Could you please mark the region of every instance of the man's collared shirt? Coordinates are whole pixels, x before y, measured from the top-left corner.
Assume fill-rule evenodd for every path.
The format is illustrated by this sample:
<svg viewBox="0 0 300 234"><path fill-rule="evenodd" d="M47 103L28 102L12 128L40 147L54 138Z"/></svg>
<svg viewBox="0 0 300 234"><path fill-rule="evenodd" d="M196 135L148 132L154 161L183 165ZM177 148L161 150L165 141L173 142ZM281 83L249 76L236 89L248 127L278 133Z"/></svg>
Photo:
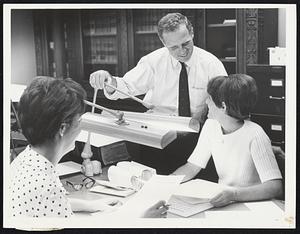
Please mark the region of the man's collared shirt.
<svg viewBox="0 0 300 234"><path fill-rule="evenodd" d="M177 114L179 81L179 76L181 69L180 63L170 55L167 48L163 47L141 58L136 67L126 73L123 78L117 78L117 86L118 88L135 96L143 94L146 94L143 100L156 106L165 106L170 107L175 110L174 114ZM226 70L220 60L212 54L204 50L194 46L193 54L186 64L188 76L190 101L192 115L199 112L205 103L207 96L206 87L209 80L210 79L216 76L223 75L227 76ZM127 98L127 96L123 95L116 91L111 96L105 92L108 99Z"/></svg>

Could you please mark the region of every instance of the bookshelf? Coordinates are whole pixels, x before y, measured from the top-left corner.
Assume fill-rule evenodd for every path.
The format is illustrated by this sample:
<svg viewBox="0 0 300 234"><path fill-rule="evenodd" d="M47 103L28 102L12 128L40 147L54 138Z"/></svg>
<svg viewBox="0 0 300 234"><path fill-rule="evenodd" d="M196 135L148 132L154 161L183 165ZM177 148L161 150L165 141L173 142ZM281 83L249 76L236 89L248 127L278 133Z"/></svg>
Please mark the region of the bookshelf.
<svg viewBox="0 0 300 234"><path fill-rule="evenodd" d="M206 50L210 52L220 59L228 73L229 74L237 72L237 43L239 43L237 40L237 23L237 9L208 9L205 11L206 33L206 46L205 44Z"/></svg>
<svg viewBox="0 0 300 234"><path fill-rule="evenodd" d="M118 30L117 25L117 21L118 17L116 11L102 10L103 11L95 10L83 10L81 14L82 30L83 55L84 67L84 76L87 77L93 72L97 70L106 70L113 74L118 74L117 64L118 65L118 52L119 47L117 37Z"/></svg>
<svg viewBox="0 0 300 234"><path fill-rule="evenodd" d="M157 24L160 19L165 15L172 12L179 12L185 15L190 20L194 27L195 41L194 39L195 45L199 45L199 36L201 33L201 27L198 27L198 22L201 22L201 17L203 14L203 10L185 9L131 9L132 18L133 32L134 54L133 52L134 60L134 65L139 61L141 57L159 48L163 47L163 45L159 38L157 34Z"/></svg>
<svg viewBox="0 0 300 234"><path fill-rule="evenodd" d="M37 10L33 11L33 15L37 65L37 75L48 75L56 77L71 77L83 85L91 97L93 91L88 82L91 73L100 69L109 71L113 75L122 76L136 65L141 57L163 46L157 35L157 24L160 18L171 12L179 12L187 16L193 25L194 31L194 44L216 55L223 63L228 73L246 73L246 65L253 64L268 64L268 47L274 47L277 43L277 9L193 9L189 8L183 9L149 9L91 9ZM99 98L105 99L103 93L99 92ZM112 101L108 106L112 105Z"/></svg>

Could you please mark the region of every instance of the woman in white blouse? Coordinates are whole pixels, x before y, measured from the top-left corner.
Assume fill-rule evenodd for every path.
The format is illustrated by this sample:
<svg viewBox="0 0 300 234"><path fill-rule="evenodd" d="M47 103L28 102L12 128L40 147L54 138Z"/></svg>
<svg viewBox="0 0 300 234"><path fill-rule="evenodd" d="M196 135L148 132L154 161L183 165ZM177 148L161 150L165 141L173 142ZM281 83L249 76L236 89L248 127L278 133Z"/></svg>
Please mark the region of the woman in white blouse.
<svg viewBox="0 0 300 234"><path fill-rule="evenodd" d="M19 154L11 164L10 204L13 216L44 217L69 217L73 215L73 211L94 211L103 210L111 208L109 200L92 200L70 199L66 198L66 192L58 177L55 167L63 156L75 147L75 140L80 130L79 126L81 117L85 110L84 100L86 97L86 93L82 87L70 78L64 79L58 79L50 77L37 77L31 83L24 92L19 102L18 113L23 134L27 139L29 144L25 150ZM160 201L146 211L143 217L165 217L167 208L164 201Z"/></svg>
<svg viewBox="0 0 300 234"><path fill-rule="evenodd" d="M208 161L212 156L219 178L219 183L230 187L214 197L210 202L215 206L223 206L233 202L270 199L282 196L282 177L273 153L270 140L262 128L257 124L249 120L249 113L256 103L257 97L257 87L254 79L248 75L240 74L235 74L227 76L219 76L212 79L208 82L207 91L209 95L206 101L209 109L208 118L204 125L198 140L197 145L187 162L172 173L177 174L185 175L184 181L190 180L199 173L201 169L206 167Z"/></svg>

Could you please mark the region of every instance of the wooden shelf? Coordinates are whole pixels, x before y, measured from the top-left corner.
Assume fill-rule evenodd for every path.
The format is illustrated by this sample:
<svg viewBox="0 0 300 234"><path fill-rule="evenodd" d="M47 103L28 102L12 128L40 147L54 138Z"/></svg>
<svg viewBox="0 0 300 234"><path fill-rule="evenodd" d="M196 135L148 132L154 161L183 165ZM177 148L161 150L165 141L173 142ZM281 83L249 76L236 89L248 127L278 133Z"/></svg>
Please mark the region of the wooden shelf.
<svg viewBox="0 0 300 234"><path fill-rule="evenodd" d="M140 35L147 34L157 34L157 31L153 30L149 30L151 31L137 31L134 33Z"/></svg>
<svg viewBox="0 0 300 234"><path fill-rule="evenodd" d="M95 34L88 33L84 33L84 36L87 37L93 37L108 36L117 36L117 33L115 32L112 32L108 33L93 33Z"/></svg>
<svg viewBox="0 0 300 234"><path fill-rule="evenodd" d="M236 57L232 58L219 58L220 61L225 62L236 62Z"/></svg>
<svg viewBox="0 0 300 234"><path fill-rule="evenodd" d="M116 61L109 61L101 60L99 61L94 62L92 61L86 61L83 63L88 64L96 65L99 64L111 64L115 65L119 63Z"/></svg>
<svg viewBox="0 0 300 234"><path fill-rule="evenodd" d="M210 28L220 28L235 27L236 25L236 23L228 23L224 24L223 23L219 24L208 24L207 27Z"/></svg>

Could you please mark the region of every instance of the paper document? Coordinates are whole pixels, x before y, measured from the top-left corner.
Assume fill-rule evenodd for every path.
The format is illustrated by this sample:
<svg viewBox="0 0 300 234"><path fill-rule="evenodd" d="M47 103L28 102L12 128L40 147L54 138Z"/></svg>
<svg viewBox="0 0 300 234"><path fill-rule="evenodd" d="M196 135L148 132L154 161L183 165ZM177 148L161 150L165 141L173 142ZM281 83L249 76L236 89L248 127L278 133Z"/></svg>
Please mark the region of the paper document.
<svg viewBox="0 0 300 234"><path fill-rule="evenodd" d="M119 213L125 216L135 217L141 217L144 212L149 208L159 201L162 200L168 201L171 196L179 185L182 180L184 176L172 176L154 175L142 188L142 189L137 192L136 195L126 202L120 209Z"/></svg>
<svg viewBox="0 0 300 234"><path fill-rule="evenodd" d="M120 186L116 184L109 181L101 180L95 180L97 184L110 188L112 188L118 190L125 190L129 188L121 186Z"/></svg>
<svg viewBox="0 0 300 234"><path fill-rule="evenodd" d="M184 217L188 217L196 214L211 208L213 207L213 205L207 201L203 201L202 199L196 199L191 197L187 197L178 195L172 195L168 202L170 206L168 212Z"/></svg>
<svg viewBox="0 0 300 234"><path fill-rule="evenodd" d="M168 202L170 205L169 212L184 217L188 217L209 209L214 206L208 201L222 191L226 186L215 183L208 181L199 179L195 179L182 184L176 190L173 195Z"/></svg>
<svg viewBox="0 0 300 234"><path fill-rule="evenodd" d="M76 173L81 172L81 164L79 164L75 162L71 161L66 161L68 162L64 162L57 164L56 169L57 172L59 176L61 176Z"/></svg>
<svg viewBox="0 0 300 234"><path fill-rule="evenodd" d="M122 197L126 197L136 192L132 189L118 189L106 186L100 185L96 185L90 189L90 192L100 193L105 194L117 196Z"/></svg>
<svg viewBox="0 0 300 234"><path fill-rule="evenodd" d="M184 183L180 185L174 193L176 195L205 199L209 200L226 188L230 188L227 186L200 179L196 179Z"/></svg>

